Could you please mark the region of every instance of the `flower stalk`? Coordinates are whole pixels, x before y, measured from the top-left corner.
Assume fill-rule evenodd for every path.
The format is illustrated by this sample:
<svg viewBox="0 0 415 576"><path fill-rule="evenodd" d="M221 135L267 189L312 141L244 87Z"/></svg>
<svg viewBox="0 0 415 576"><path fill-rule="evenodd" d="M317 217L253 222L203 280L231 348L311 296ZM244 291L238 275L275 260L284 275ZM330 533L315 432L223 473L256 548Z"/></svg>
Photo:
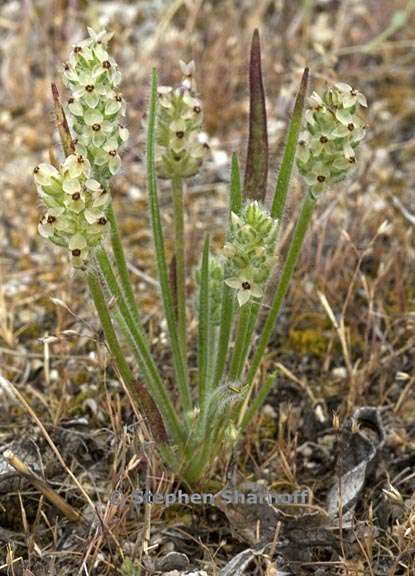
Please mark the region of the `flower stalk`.
<svg viewBox="0 0 415 576"><path fill-rule="evenodd" d="M221 450L227 451L247 428L263 404L276 378L274 373L259 382L257 377L297 264L319 197L331 186L344 179L356 162L356 151L366 129L359 112L367 103L362 93L341 82L307 96L308 68L304 71L292 114L271 207L265 204L268 173L268 151L265 89L262 75L259 33L255 31L251 47L249 143L243 185L237 155L232 156L229 195L229 209L222 250L216 252L207 236L196 275L197 341L197 382L194 387L187 361L191 332L186 329L191 313L186 307L185 181L199 172L210 148L202 139L203 107L194 82L195 63L180 63L182 78L177 87L158 86L157 72L153 69L147 129L147 187L155 257L174 370L174 382L167 382L153 355L128 273L127 262L110 194L111 180L121 168L121 148L129 133L122 122L127 107L120 91L121 74L108 49L111 34L89 30L89 38L75 45L63 69L64 81L71 95L63 106L56 85L51 86L64 158L62 162L42 163L34 169L34 178L44 210L39 226L40 235L66 250L73 266L85 278L117 370L136 409L141 413L165 463L190 485L196 484L212 469ZM278 282L272 295L270 281L278 261L278 244L295 160L307 187L285 259L281 264ZM173 273L169 273L158 192L158 178L170 180L174 218ZM263 309L265 322L259 331L257 319ZM128 361L124 347L128 347L134 362ZM269 309L262 306L268 294L271 302ZM254 384L259 383L253 399Z"/></svg>

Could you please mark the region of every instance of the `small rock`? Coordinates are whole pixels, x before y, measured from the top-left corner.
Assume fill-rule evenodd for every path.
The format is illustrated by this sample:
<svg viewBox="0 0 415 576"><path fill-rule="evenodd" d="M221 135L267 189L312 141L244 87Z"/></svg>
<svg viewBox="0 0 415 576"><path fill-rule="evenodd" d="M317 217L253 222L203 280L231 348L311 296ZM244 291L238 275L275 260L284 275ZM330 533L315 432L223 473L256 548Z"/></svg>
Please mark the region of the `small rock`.
<svg viewBox="0 0 415 576"><path fill-rule="evenodd" d="M156 566L157 570L164 572L175 570L184 570L189 567L189 559L185 554L174 551L172 551L156 562Z"/></svg>

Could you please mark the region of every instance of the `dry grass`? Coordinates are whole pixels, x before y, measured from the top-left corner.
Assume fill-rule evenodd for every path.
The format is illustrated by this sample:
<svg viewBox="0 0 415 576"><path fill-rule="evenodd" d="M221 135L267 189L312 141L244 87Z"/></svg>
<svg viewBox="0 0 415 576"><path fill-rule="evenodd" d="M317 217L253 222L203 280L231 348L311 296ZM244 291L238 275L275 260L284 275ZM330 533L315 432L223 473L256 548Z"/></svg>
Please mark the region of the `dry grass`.
<svg viewBox="0 0 415 576"><path fill-rule="evenodd" d="M415 575L415 429L414 202L415 96L414 87L415 41L413 13L397 30L389 26L397 12L412 4L403 0L275 1L88 2L40 0L32 3L15 1L0 5L1 96L0 313L1 405L0 443L2 450L20 448L21 455L83 518L73 524L46 501L38 490L0 471L0 574L140 574L127 571L127 558L143 568L141 574L152 574L157 560L173 549L188 554L191 565L214 575L243 547L228 517L211 507L134 507L130 495L136 488L170 492L178 484L162 467L113 370L83 280L71 272L61 251L52 252L37 235L37 198L30 173L54 141L49 81L59 77L59 64L86 24L105 24L116 32L113 48L123 73L131 133L122 174L116 179L114 192L136 289L154 347L166 378L171 376L169 353L160 323L153 256L145 207L143 122L151 65L157 65L164 84L176 79L178 59L194 58L206 112L206 128L212 143L213 158L187 192L191 246L197 246L206 227L221 237L231 150L245 151L247 107L246 60L252 27L259 26L262 31L271 147L275 169L289 110L303 66L309 63L315 85L337 78L356 86L369 97L368 135L356 178L328 193L320 204L268 356L267 369L279 368L279 382L254 426L234 455L237 480L261 481L272 490L308 486L316 504L324 509L326 492L335 478L338 459L338 432L331 426L334 413L341 422L358 406L378 406L387 433L380 460L368 481L355 512L353 527L343 532L332 526L337 545L308 544L309 556L289 563L293 574L411 576ZM247 573L274 574L274 560L289 570L279 555ZM219 461L213 481L223 485L229 466ZM289 212L294 215L301 190L297 181L293 187ZM168 194L163 199L166 230L172 229ZM113 506L109 496L118 489L125 496ZM189 254L189 264L195 264L199 252L194 247ZM288 217L285 245L292 222ZM18 399L22 394L31 410Z"/></svg>

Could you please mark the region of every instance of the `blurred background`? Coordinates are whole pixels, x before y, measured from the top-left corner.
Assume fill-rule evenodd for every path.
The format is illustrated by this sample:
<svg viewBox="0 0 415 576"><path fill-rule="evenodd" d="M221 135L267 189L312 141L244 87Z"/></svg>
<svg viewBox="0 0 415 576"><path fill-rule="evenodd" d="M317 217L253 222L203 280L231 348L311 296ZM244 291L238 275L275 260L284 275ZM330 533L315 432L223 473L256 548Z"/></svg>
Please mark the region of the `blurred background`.
<svg viewBox="0 0 415 576"><path fill-rule="evenodd" d="M282 362L292 375L282 379L277 399L270 399L278 422L296 426L295 410L301 411L302 394L292 389L296 378L310 385L316 398L324 398L331 411L336 410L347 392L351 369L358 393L357 404L371 404L392 410L393 432L392 450L401 455L414 446L415 285L414 281L415 179L415 0L156 0L150 1L0 0L0 361L2 374L21 388L46 423L56 424L74 418L85 418L89 430L104 430L104 446L111 447L121 434L126 447L137 449L134 437L123 432L123 423L135 421L114 373L103 371L109 363L82 277L70 270L66 254L43 241L37 234L38 202L32 175L33 166L48 159L51 145L59 157L49 82L56 81L64 100L66 96L60 73L72 45L86 36L86 26L113 31L112 52L123 74L122 88L127 103L130 137L123 151L123 170L114 180L113 191L135 286L149 332L167 378L171 371L157 293L153 253L147 217L144 160L144 128L151 68L156 65L161 84L172 84L180 79L179 60L195 60L197 85L203 101L205 133L212 152L200 175L189 183L186 196L189 268L198 261L203 231L209 229L218 244L222 241L231 153L236 150L244 160L247 137L247 66L251 36L255 27L260 29L268 112L271 172L275 178L289 116L303 69L310 66L312 90L337 80L348 83L368 96L367 137L360 149L356 173L321 198L270 352L269 363ZM2 402L0 406L2 440L11 440L30 424L30 417ZM281 249L285 249L303 191L299 176L294 177ZM170 197L161 181L161 198L168 248L172 248ZM317 292L324 295L344 332L343 345ZM266 461L269 446L265 443L253 457ZM108 475L105 471L99 481L108 493ZM123 464L119 460L111 465L115 477ZM113 408L109 409L107 390L111 393ZM319 467L312 482L319 482Z"/></svg>

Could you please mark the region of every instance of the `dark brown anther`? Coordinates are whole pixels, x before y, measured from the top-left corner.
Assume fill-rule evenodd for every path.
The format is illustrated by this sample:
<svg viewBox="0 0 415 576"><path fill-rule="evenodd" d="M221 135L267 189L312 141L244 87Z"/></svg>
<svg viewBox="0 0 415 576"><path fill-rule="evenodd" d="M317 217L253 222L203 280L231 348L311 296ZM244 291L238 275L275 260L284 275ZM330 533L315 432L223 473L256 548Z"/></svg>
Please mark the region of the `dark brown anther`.
<svg viewBox="0 0 415 576"><path fill-rule="evenodd" d="M354 164L356 161L355 157L353 156L351 157L349 157L348 161L350 164Z"/></svg>
<svg viewBox="0 0 415 576"><path fill-rule="evenodd" d="M82 155L78 155L77 160L77 161L79 164L83 164L84 162L84 157Z"/></svg>
<svg viewBox="0 0 415 576"><path fill-rule="evenodd" d="M176 137L180 139L182 139L184 136L184 131L177 131L176 133Z"/></svg>
<svg viewBox="0 0 415 576"><path fill-rule="evenodd" d="M113 157L115 157L117 153L117 151L115 150L111 150L110 152L109 150L109 155Z"/></svg>
<svg viewBox="0 0 415 576"><path fill-rule="evenodd" d="M250 283L247 281L242 282L242 285L241 285L244 290L249 290L251 287Z"/></svg>
<svg viewBox="0 0 415 576"><path fill-rule="evenodd" d="M320 139L320 143L324 144L328 142L328 138L324 136L321 136Z"/></svg>
<svg viewBox="0 0 415 576"><path fill-rule="evenodd" d="M56 221L56 217L55 217L51 215L50 214L47 218L47 222L48 224L52 224Z"/></svg>
<svg viewBox="0 0 415 576"><path fill-rule="evenodd" d="M82 48L79 46L75 46L73 50L75 54L77 54L81 52L82 52Z"/></svg>
<svg viewBox="0 0 415 576"><path fill-rule="evenodd" d="M317 180L320 184L321 183L325 182L326 178L324 175L319 175L317 176Z"/></svg>
<svg viewBox="0 0 415 576"><path fill-rule="evenodd" d="M73 196L71 196L74 201L76 201L80 199L81 197L80 193L78 192L75 193L71 195Z"/></svg>
<svg viewBox="0 0 415 576"><path fill-rule="evenodd" d="M40 169L39 166L37 166L33 169L33 173L35 174L39 173Z"/></svg>
<svg viewBox="0 0 415 576"><path fill-rule="evenodd" d="M203 148L206 150L210 150L210 148L209 144L205 142L204 144L203 142Z"/></svg>
<svg viewBox="0 0 415 576"><path fill-rule="evenodd" d="M115 97L115 100L118 102L122 102L122 96L119 94L118 93Z"/></svg>
<svg viewBox="0 0 415 576"><path fill-rule="evenodd" d="M94 91L94 86L89 84L90 85L86 85L85 88L85 90L90 93Z"/></svg>
<svg viewBox="0 0 415 576"><path fill-rule="evenodd" d="M77 257L79 257L81 254L81 250L79 249L73 249L71 252L72 256Z"/></svg>
<svg viewBox="0 0 415 576"><path fill-rule="evenodd" d="M357 94L357 90L355 89L351 89L351 92L350 92L352 96L356 96Z"/></svg>
<svg viewBox="0 0 415 576"><path fill-rule="evenodd" d="M104 69L110 69L111 67L111 63L107 60L103 62L102 65Z"/></svg>
<svg viewBox="0 0 415 576"><path fill-rule="evenodd" d="M105 225L107 223L107 219L105 217L101 217L99 218L97 223L100 225Z"/></svg>
<svg viewBox="0 0 415 576"><path fill-rule="evenodd" d="M77 139L79 138L74 138L72 141L72 145L75 147L79 140Z"/></svg>
<svg viewBox="0 0 415 576"><path fill-rule="evenodd" d="M349 123L347 127L349 131L353 131L355 127L353 123Z"/></svg>
<svg viewBox="0 0 415 576"><path fill-rule="evenodd" d="M96 123L92 125L92 130L97 132L101 130L101 125L97 123Z"/></svg>
<svg viewBox="0 0 415 576"><path fill-rule="evenodd" d="M68 100L68 104L72 104L74 102L74 98L70 97Z"/></svg>
<svg viewBox="0 0 415 576"><path fill-rule="evenodd" d="M199 106L194 106L193 111L197 114L199 114L201 111L201 107Z"/></svg>
<svg viewBox="0 0 415 576"><path fill-rule="evenodd" d="M64 70L66 71L70 70L70 65L67 63L65 63L64 66Z"/></svg>

